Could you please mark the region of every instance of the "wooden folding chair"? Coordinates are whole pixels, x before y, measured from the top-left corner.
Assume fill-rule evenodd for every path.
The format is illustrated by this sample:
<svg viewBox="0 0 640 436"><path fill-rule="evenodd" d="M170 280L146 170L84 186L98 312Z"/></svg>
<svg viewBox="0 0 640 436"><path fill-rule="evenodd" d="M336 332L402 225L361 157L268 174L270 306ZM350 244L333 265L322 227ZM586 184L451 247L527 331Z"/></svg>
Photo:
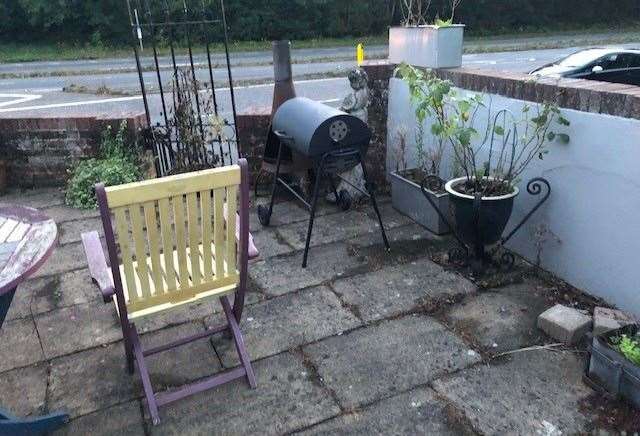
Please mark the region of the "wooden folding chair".
<svg viewBox="0 0 640 436"><path fill-rule="evenodd" d="M97 231L81 235L91 275L101 291L105 302L114 300L123 332L126 360L129 372L134 373L134 360L138 366L153 423L159 424L158 407L182 398L245 376L251 388L256 388L255 376L239 328L247 283L249 224L248 219L249 193L247 161L240 158L239 164L230 166L106 188L102 184L95 187L104 229L111 268L109 272ZM228 330L234 341L242 366L168 392L154 393L144 357ZM219 297L227 323L165 345L143 350L133 321L203 299ZM228 294L235 294L232 308L228 299ZM239 236L236 240L236 228L239 223Z"/></svg>

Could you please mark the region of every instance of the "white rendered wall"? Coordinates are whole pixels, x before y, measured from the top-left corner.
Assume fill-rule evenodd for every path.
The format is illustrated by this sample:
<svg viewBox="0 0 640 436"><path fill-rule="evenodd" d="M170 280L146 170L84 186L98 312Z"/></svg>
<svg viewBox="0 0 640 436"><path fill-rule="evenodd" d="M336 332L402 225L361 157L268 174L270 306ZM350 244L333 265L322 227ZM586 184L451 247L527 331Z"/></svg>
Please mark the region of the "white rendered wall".
<svg viewBox="0 0 640 436"><path fill-rule="evenodd" d="M534 234L539 225L546 226L553 234L543 246L541 254L541 266L574 286L640 317L640 121L612 116L564 109L563 114L572 124L564 131L571 136L570 144L552 143L549 152L542 161L535 159L523 175L520 190L507 231L519 221L535 202L535 198L526 193L526 181L533 177L543 176L550 182L552 189L551 197L510 242L509 248L533 261L537 252ZM390 79L388 114L388 146L395 144L398 128L404 127L407 131L409 167L415 166L415 119L409 99L408 87L400 79ZM486 101L491 101L493 112L506 108L518 114L525 102L496 95L487 95ZM395 170L395 154L391 150L387 155L387 170ZM444 170L450 168L450 159L445 159ZM427 120L427 133L430 124Z"/></svg>

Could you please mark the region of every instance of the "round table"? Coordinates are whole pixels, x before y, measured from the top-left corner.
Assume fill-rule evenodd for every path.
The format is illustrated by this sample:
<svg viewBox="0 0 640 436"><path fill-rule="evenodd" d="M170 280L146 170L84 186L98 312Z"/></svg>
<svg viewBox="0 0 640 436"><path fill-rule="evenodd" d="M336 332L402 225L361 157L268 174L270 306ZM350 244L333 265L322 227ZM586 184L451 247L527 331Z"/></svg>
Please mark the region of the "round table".
<svg viewBox="0 0 640 436"><path fill-rule="evenodd" d="M0 328L1 328L10 306L17 287L42 266L52 253L57 241L57 228L55 222L45 214L35 209L21 206L0 204ZM0 408L0 435L7 434L43 434L51 431L68 421L68 415L60 412L44 416L24 419L19 418Z"/></svg>

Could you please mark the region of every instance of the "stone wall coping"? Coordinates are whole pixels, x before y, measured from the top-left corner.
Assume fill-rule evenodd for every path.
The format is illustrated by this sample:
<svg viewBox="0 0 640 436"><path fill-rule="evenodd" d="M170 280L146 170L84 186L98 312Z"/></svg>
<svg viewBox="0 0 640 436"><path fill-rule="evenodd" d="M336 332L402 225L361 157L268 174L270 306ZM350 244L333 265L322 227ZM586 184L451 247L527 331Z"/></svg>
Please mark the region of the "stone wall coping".
<svg viewBox="0 0 640 436"><path fill-rule="evenodd" d="M481 92L538 103L555 103L562 108L594 113L598 113L640 120L640 87L635 86L580 79L541 77L537 78L521 73L461 67L462 68L432 70L438 77L449 80L457 87L472 91ZM378 80L387 80L391 77L396 66L387 60L365 61L363 68Z"/></svg>

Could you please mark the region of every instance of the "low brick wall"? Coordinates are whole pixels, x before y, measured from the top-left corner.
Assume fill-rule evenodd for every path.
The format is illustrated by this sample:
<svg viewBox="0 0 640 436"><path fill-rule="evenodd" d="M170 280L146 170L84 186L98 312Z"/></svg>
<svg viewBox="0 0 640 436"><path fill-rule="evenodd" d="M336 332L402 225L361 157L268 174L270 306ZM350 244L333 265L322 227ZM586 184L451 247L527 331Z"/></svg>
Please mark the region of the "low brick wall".
<svg viewBox="0 0 640 436"><path fill-rule="evenodd" d="M0 118L0 146L4 156L8 156L8 183L9 187L30 188L64 185L68 177L68 170L74 162L79 159L95 156L99 149L101 133L108 126L117 131L122 120L126 120L130 134L135 136L140 128L146 125L145 113L121 113L94 117L28 118L12 119Z"/></svg>

